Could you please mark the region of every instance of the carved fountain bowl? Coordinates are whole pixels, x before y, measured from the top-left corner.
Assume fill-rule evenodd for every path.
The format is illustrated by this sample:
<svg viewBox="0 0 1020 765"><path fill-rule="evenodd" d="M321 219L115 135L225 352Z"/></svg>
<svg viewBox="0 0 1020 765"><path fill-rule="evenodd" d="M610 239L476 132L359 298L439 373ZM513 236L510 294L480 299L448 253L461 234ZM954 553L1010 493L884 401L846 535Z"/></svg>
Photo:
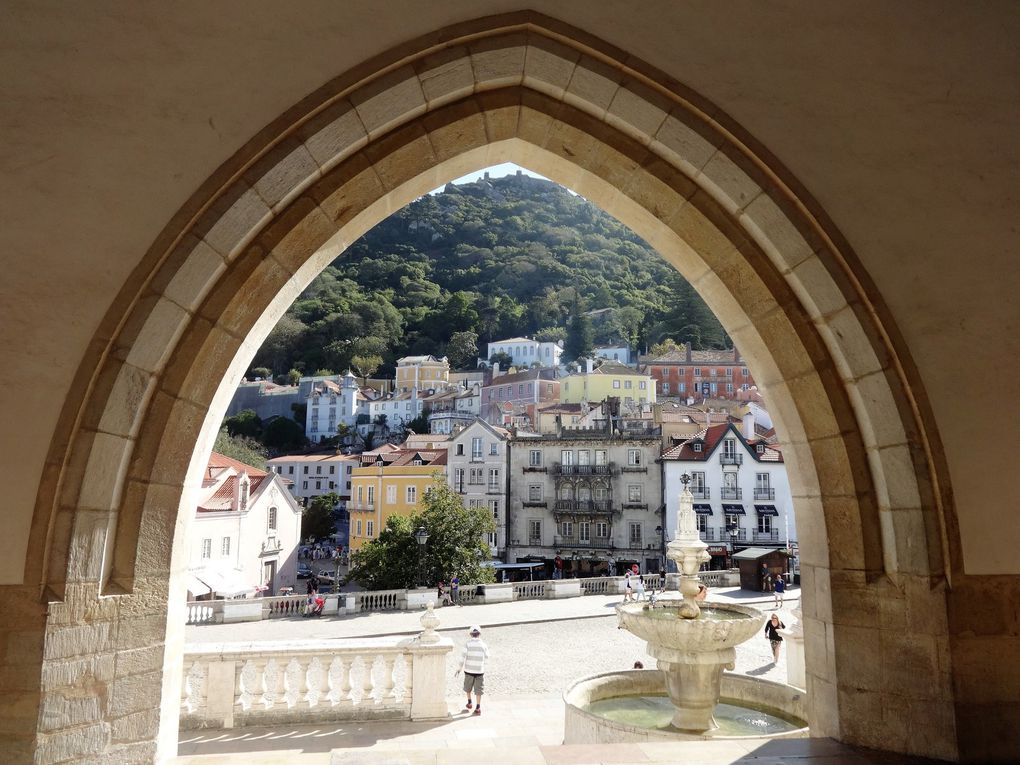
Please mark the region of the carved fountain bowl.
<svg viewBox="0 0 1020 765"><path fill-rule="evenodd" d="M619 625L633 634L651 644L678 651L689 652L707 652L734 647L746 641L762 630L767 617L764 613L752 607L734 604L707 601L701 604L702 612L696 619L684 619L679 614L680 598L658 600L654 605L639 602L621 604L616 607Z"/></svg>

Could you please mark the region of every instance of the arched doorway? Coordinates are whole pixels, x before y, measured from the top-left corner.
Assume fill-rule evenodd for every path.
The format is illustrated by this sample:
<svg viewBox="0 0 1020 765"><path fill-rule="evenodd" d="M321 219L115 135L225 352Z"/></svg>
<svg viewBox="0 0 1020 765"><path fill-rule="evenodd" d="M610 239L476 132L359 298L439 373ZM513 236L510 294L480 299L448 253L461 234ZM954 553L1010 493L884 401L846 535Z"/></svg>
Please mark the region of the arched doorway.
<svg viewBox="0 0 1020 765"><path fill-rule="evenodd" d="M70 641L86 627L96 656L128 657L111 674L97 673L89 694L128 730L126 744L173 752L179 699L182 589L179 544L190 514L179 512L197 481L228 398L258 345L301 289L351 242L397 207L467 171L511 160L574 189L634 229L688 278L716 313L748 360L784 435L801 541L811 721L815 733L879 748L950 757L956 755L949 670L933 675L944 635L943 541L956 533L941 511L935 436L925 430L921 408L877 296L808 195L725 114L641 64L570 29L525 14L447 31L441 42L423 41L329 84L267 130L206 185L172 223L115 305L84 366L81 400L69 402L49 460L59 475L52 496L40 496L32 549L44 551L42 577L55 597L46 624L48 645ZM55 670L43 698L59 698L67 685ZM50 743L74 733L59 724L39 734ZM44 658L44 677L66 660L58 652Z"/></svg>

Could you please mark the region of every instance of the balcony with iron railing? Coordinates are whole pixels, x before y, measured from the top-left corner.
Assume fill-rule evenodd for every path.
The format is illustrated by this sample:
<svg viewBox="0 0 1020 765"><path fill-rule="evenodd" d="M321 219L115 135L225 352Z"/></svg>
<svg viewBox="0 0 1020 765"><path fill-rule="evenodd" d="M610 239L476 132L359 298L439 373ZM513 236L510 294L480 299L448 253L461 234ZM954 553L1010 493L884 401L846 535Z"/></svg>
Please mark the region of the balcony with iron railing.
<svg viewBox="0 0 1020 765"><path fill-rule="evenodd" d="M720 490L720 496L722 500L742 500L742 489L738 487L722 487Z"/></svg>
<svg viewBox="0 0 1020 765"><path fill-rule="evenodd" d="M692 486L690 489L693 499L710 499L711 492L710 487L702 486Z"/></svg>
<svg viewBox="0 0 1020 765"><path fill-rule="evenodd" d="M564 475L610 475L614 467L614 463L610 463L599 465L580 465L570 464L570 465L554 462L552 468L553 474Z"/></svg>
<svg viewBox="0 0 1020 765"><path fill-rule="evenodd" d="M727 465L740 466L742 463L742 454L738 453L728 453L724 452L720 454L719 459L721 465Z"/></svg>
<svg viewBox="0 0 1020 765"><path fill-rule="evenodd" d="M775 501L775 489L771 488L766 488L756 487L754 490L754 500L760 500Z"/></svg>
<svg viewBox="0 0 1020 765"><path fill-rule="evenodd" d="M503 486L500 484L493 484L491 483L487 485L486 490L486 494L503 494Z"/></svg>
<svg viewBox="0 0 1020 765"><path fill-rule="evenodd" d="M356 512L375 513L375 503L366 503L348 502L347 507L348 512Z"/></svg>
<svg viewBox="0 0 1020 765"><path fill-rule="evenodd" d="M778 529L773 529L765 531L757 530L757 529L753 531L753 542L779 542L779 533Z"/></svg>
<svg viewBox="0 0 1020 765"><path fill-rule="evenodd" d="M602 514L607 514L612 512L612 503L608 500L572 500L559 499L555 501L554 510L561 512L574 512Z"/></svg>
<svg viewBox="0 0 1020 765"><path fill-rule="evenodd" d="M578 537L572 537L554 536L554 547L569 547L595 549L609 549L611 545L611 540L607 538L590 538L584 541Z"/></svg>

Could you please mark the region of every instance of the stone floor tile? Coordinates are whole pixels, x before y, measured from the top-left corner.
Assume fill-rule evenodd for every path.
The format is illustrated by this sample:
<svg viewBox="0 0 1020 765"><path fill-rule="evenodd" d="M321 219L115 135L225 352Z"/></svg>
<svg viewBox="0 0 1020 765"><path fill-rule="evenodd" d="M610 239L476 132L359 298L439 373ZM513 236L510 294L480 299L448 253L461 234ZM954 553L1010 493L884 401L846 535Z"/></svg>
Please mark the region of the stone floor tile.
<svg viewBox="0 0 1020 765"><path fill-rule="evenodd" d="M647 756L637 744L616 744L611 746L593 745L566 745L555 747L541 747L542 752L546 759L548 765L580 765L588 763L614 763L651 762Z"/></svg>

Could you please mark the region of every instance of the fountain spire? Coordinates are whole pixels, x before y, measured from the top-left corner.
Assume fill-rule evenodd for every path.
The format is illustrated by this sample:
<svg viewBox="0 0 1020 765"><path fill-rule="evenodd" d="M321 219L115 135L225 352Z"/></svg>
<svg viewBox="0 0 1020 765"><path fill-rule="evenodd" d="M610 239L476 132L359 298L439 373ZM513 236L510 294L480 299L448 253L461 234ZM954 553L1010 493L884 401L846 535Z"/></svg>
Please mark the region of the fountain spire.
<svg viewBox="0 0 1020 765"><path fill-rule="evenodd" d="M667 546L667 557L675 562L681 574L680 581L680 592L684 599L678 610L681 617L689 619L697 618L700 613L700 608L695 599L699 589L699 580L697 574L702 563L710 560L706 545L700 538L693 508L693 497L688 485L691 480L691 476L685 473L680 478L683 488L680 494L676 533L673 540Z"/></svg>

